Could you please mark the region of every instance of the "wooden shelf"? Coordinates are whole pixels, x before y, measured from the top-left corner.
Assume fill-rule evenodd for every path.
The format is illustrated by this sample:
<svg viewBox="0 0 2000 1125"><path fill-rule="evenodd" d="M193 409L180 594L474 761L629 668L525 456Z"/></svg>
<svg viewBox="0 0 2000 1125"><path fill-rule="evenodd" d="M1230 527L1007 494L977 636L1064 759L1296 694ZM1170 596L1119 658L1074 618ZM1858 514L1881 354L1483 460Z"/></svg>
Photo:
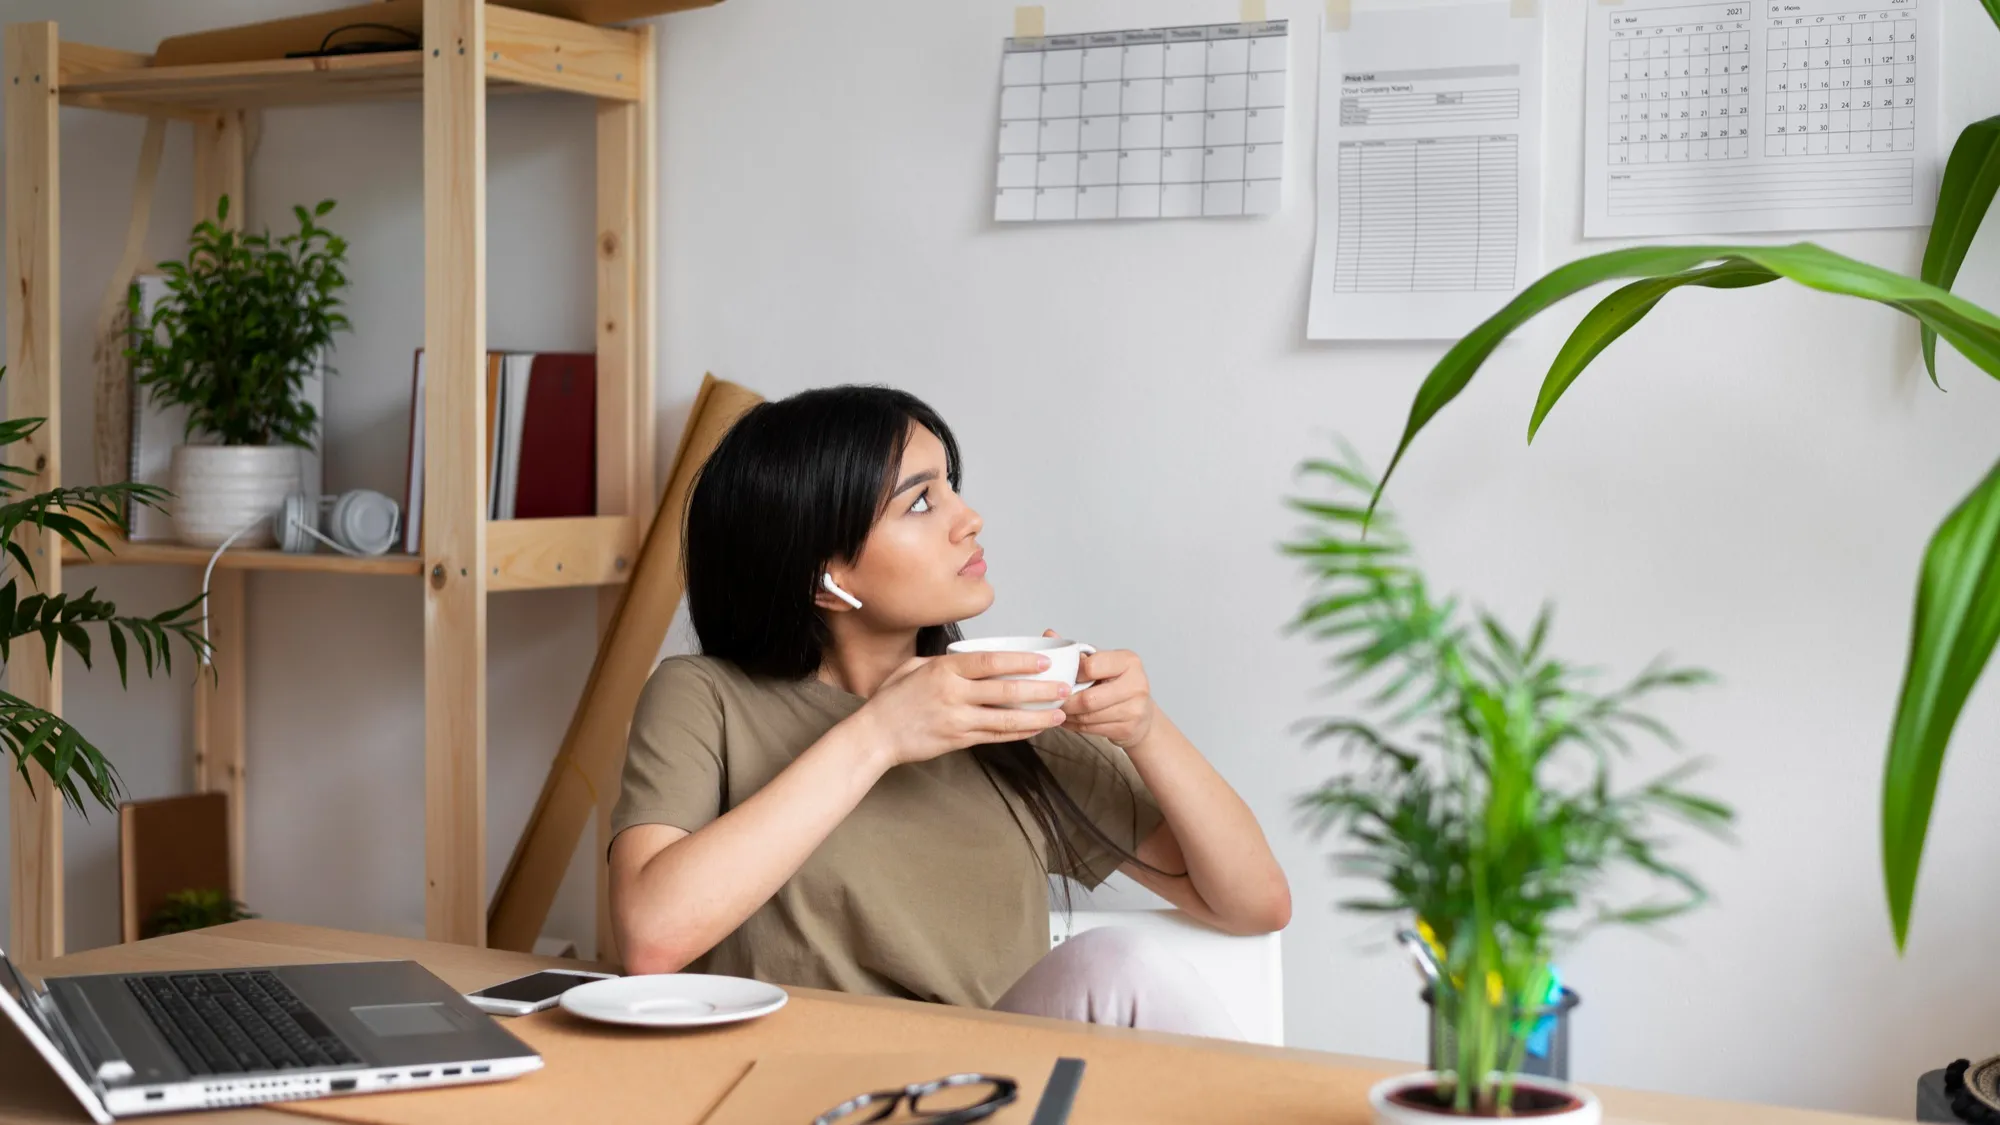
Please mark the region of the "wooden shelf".
<svg viewBox="0 0 2000 1125"><path fill-rule="evenodd" d="M420 50L303 58L281 58L189 65L154 65L152 57L64 41L59 48L58 96L64 104L141 114L198 116L222 110L421 98L424 84L424 53ZM488 4L486 10L486 87L489 94L532 89L563 91L617 101L637 101L640 96L639 34L628 30L587 26L552 17Z"/></svg>
<svg viewBox="0 0 2000 1125"><path fill-rule="evenodd" d="M488 591L611 585L624 582L638 547L640 531L636 520L623 516L596 516L575 518L487 521ZM362 558L349 557L324 548L308 555L272 549L230 549L216 559L216 570L249 570L416 576L423 572L423 558L401 552ZM112 548L111 552L94 551L87 557L65 542L62 557L64 566L172 565L206 567L213 549L165 541L129 541L100 526L98 532Z"/></svg>
<svg viewBox="0 0 2000 1125"><path fill-rule="evenodd" d="M251 570L419 576L423 600L425 797L423 869L427 937L478 945L486 938L487 596L494 591L596 586L599 627L612 618L656 509L653 448L656 82L654 27L597 27L576 18L613 19L713 0L515 0L530 11L472 0L383 0L165 40L153 55L60 40L55 22L9 23L0 36L0 101L4 101L4 216L8 416L48 418L49 425L8 451L20 487L40 493L63 484L62 432L59 105L71 105L192 121L195 222L215 216L219 196L242 199L256 115L263 107L404 98L422 103L424 220L425 473L423 554L364 558L258 550L225 552L211 578L206 612L216 646L215 673L196 684L193 710L195 786L229 793L233 888L241 895L245 849L248 681L265 671L247 651ZM486 110L489 93L551 89L592 98L595 103L596 517L488 522L485 484ZM38 766L10 774L9 952L32 962L63 953L63 808ZM114 552L85 559L51 533L23 527L14 542L36 559L40 591L59 594L70 565L206 565L211 551L164 542L109 541ZM347 56L291 58L360 20L422 33L422 49ZM61 714L62 667L24 660L8 672L13 695ZM231 225L251 210L233 206Z"/></svg>
<svg viewBox="0 0 2000 1125"><path fill-rule="evenodd" d="M240 550L232 548L217 559L217 570L259 570L418 575L423 561L413 555L395 554L366 558L354 558L333 553L295 554L272 549ZM159 541L129 541L106 535L113 553L95 551L87 558L66 543L63 552L63 566L163 565L206 566L213 549Z"/></svg>

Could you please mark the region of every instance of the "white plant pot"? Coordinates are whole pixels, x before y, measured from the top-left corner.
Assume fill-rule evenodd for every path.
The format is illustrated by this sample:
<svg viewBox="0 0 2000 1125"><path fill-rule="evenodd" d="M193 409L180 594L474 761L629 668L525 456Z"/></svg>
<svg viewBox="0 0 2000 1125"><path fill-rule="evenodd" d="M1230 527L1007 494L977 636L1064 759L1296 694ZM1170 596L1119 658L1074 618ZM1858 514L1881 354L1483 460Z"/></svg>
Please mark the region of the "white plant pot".
<svg viewBox="0 0 2000 1125"><path fill-rule="evenodd" d="M1394 1099L1399 1092L1420 1088L1435 1083L1439 1076L1434 1072L1421 1072L1383 1080L1369 1091L1369 1100L1376 1125L1462 1125L1469 1122L1504 1119L1472 1118L1425 1107L1398 1103ZM1506 1120L1544 1125L1601 1125L1602 1111L1598 1099L1586 1089L1537 1077L1519 1076L1515 1082L1516 1089L1531 1089L1573 1099L1572 1106L1541 1112L1516 1112Z"/></svg>
<svg viewBox="0 0 2000 1125"><path fill-rule="evenodd" d="M232 547L267 547L276 542L269 522L288 494L302 487L298 446L179 445L172 452L171 479L175 495L169 502L177 539L185 544L214 548L248 526Z"/></svg>

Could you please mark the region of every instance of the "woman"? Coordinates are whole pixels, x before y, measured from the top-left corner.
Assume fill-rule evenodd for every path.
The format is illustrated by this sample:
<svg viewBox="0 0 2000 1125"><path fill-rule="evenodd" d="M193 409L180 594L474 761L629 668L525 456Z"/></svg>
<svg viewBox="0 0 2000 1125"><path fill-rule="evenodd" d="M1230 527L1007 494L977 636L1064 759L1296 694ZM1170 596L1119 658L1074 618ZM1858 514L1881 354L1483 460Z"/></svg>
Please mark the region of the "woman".
<svg viewBox="0 0 2000 1125"><path fill-rule="evenodd" d="M1108 650L1084 658L1081 692L1050 682L995 679L1047 666L1036 653L945 653L961 622L991 606L977 514L959 495L960 461L950 429L920 400L883 387L818 389L752 408L727 434L701 471L687 505L686 566L690 614L703 655L668 658L651 676L634 717L610 857L616 933L628 972L708 971L790 984L1177 1030L1227 1034L1227 1019L1180 965L1122 930L1088 931L1049 953L1048 877L1065 877L1091 888L1119 869L1197 919L1239 935L1282 929L1290 914L1288 885L1251 811L1155 705L1138 655ZM1007 707L1031 701L1060 701L1053 711Z"/></svg>

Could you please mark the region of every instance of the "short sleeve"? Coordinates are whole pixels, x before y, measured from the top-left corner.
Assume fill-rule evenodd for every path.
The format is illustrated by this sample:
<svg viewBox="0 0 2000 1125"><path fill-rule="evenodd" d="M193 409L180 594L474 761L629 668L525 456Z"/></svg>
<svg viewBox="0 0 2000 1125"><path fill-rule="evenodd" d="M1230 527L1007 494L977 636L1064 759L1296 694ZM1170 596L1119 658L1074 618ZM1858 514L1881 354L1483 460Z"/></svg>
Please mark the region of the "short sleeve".
<svg viewBox="0 0 2000 1125"><path fill-rule="evenodd" d="M620 795L612 816L613 837L636 824L662 824L694 832L720 816L725 782L723 713L715 686L698 662L688 657L670 657L654 670L643 690L630 727Z"/></svg>
<svg viewBox="0 0 2000 1125"><path fill-rule="evenodd" d="M1098 887L1164 820L1154 798L1124 751L1107 739L1057 728L1039 735L1032 741L1055 779L1105 839L1086 827L1065 820L1069 842L1079 858L1079 870L1063 872L1059 862L1051 858L1051 874L1068 874L1089 890Z"/></svg>

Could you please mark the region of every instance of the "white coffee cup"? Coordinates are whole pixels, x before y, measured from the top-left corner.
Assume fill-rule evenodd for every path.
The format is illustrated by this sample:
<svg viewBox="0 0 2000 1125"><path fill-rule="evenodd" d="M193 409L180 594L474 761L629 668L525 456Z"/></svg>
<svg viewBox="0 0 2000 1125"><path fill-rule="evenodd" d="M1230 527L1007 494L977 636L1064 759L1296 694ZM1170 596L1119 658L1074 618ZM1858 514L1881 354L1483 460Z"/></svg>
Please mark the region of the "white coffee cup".
<svg viewBox="0 0 2000 1125"><path fill-rule="evenodd" d="M1049 667L1040 673L1003 675L990 678L1001 680L1033 680L1058 682L1070 685L1074 693L1092 686L1093 681L1077 682L1081 656L1097 652L1093 646L1060 638L1039 636L1016 636L969 639L953 642L946 647L950 653L990 652L994 651L1035 653L1048 657ZM1047 701L1005 705L1013 708L1031 710L1049 710L1059 707L1062 701Z"/></svg>

